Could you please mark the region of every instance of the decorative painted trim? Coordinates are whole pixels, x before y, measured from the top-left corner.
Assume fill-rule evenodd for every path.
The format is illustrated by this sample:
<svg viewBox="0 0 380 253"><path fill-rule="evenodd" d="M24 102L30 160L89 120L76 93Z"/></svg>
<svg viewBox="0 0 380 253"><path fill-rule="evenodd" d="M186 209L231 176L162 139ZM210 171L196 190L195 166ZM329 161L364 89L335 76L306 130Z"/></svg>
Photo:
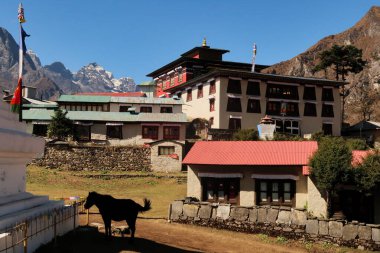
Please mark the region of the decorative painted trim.
<svg viewBox="0 0 380 253"><path fill-rule="evenodd" d="M323 103L323 104L330 105L334 105L336 103L332 102L326 102L328 101L324 102Z"/></svg>
<svg viewBox="0 0 380 253"><path fill-rule="evenodd" d="M297 176L289 174L277 175L279 174L274 175L264 174L253 174L252 173L251 178L258 179L284 179L299 180L299 176Z"/></svg>
<svg viewBox="0 0 380 253"><path fill-rule="evenodd" d="M121 122L108 122L107 121L106 126L123 126L123 123Z"/></svg>
<svg viewBox="0 0 380 253"><path fill-rule="evenodd" d="M210 78L212 79L207 80L207 82L215 81L215 78Z"/></svg>
<svg viewBox="0 0 380 253"><path fill-rule="evenodd" d="M211 99L215 99L215 95L213 94L211 95L209 95L208 97L209 101Z"/></svg>
<svg viewBox="0 0 380 253"><path fill-rule="evenodd" d="M203 83L199 83L195 85L197 87L203 85Z"/></svg>
<svg viewBox="0 0 380 253"><path fill-rule="evenodd" d="M87 126L92 126L93 124L93 122L85 122L79 121L75 121L72 123L76 125Z"/></svg>
<svg viewBox="0 0 380 253"><path fill-rule="evenodd" d="M284 99L272 98L268 98L268 101L281 102L289 102L296 103L300 103L300 101L298 100Z"/></svg>
<svg viewBox="0 0 380 253"><path fill-rule="evenodd" d="M199 172L198 175L198 177L204 177L221 178L243 178L243 174L241 173L215 173Z"/></svg>
<svg viewBox="0 0 380 253"><path fill-rule="evenodd" d="M160 126L160 124L146 123L140 125L143 127L146 126Z"/></svg>
<svg viewBox="0 0 380 253"><path fill-rule="evenodd" d="M330 121L322 121L323 124L328 124L333 125L334 123Z"/></svg>
<svg viewBox="0 0 380 253"><path fill-rule="evenodd" d="M316 85L305 84L304 86L307 87L312 87L316 88Z"/></svg>
<svg viewBox="0 0 380 253"><path fill-rule="evenodd" d="M319 104L318 103L317 101L308 100L304 100L304 103Z"/></svg>
<svg viewBox="0 0 380 253"><path fill-rule="evenodd" d="M249 100L250 99L259 100L261 99L261 96L255 96L249 95L251 96L247 96Z"/></svg>
<svg viewBox="0 0 380 253"><path fill-rule="evenodd" d="M300 86L300 84L294 83L295 84L291 84L283 82L269 81L267 81L267 84L278 84L290 86Z"/></svg>
<svg viewBox="0 0 380 253"><path fill-rule="evenodd" d="M228 79L235 80L242 80L242 78L232 77L228 77Z"/></svg>
<svg viewBox="0 0 380 253"><path fill-rule="evenodd" d="M234 98L242 98L242 95L237 95L229 93L227 93L227 97Z"/></svg>

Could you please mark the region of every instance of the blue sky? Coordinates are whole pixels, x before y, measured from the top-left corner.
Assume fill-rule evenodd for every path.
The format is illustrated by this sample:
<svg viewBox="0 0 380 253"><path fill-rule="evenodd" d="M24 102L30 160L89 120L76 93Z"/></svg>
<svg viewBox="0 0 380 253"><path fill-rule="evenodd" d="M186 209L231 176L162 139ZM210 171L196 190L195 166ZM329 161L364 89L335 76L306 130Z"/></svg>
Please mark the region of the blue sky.
<svg viewBox="0 0 380 253"><path fill-rule="evenodd" d="M23 0L26 22L23 28L32 36L27 39L27 46L36 52L44 65L60 60L72 71L77 71L81 67L91 62L96 62L115 74L115 77L129 76L135 79L136 83L150 79L145 75L179 57L181 53L201 44L203 37L207 37L207 42L211 47L227 49L232 51L224 56L224 60L243 62L250 62L253 42L257 43L258 51L256 63L261 64L272 64L289 59L304 51L325 36L341 32L355 24L374 5L379 5L379 0L321 0L317 1L287 0L268 0L264 1L246 0L194 0L188 1L160 0L102 0ZM18 40L17 8L19 1L13 0L0 0L0 26L5 28Z"/></svg>

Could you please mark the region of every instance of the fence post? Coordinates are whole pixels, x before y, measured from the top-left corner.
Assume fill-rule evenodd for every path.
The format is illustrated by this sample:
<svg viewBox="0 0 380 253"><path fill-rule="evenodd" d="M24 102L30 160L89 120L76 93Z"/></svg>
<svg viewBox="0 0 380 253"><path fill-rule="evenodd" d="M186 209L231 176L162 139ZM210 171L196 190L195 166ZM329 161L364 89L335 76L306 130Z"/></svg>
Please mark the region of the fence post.
<svg viewBox="0 0 380 253"><path fill-rule="evenodd" d="M29 252L27 251L27 247L28 243L27 242L28 238L27 231L28 225L27 221L25 221L24 226L25 226L24 233L24 238L23 243L24 253L25 253Z"/></svg>
<svg viewBox="0 0 380 253"><path fill-rule="evenodd" d="M89 226L89 209L86 209L86 226Z"/></svg>

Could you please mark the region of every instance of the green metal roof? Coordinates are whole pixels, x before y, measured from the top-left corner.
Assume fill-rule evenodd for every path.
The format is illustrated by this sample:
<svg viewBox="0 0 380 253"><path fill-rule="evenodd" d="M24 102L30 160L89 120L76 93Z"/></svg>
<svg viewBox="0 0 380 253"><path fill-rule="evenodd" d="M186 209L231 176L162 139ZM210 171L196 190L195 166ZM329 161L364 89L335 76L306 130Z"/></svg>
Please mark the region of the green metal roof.
<svg viewBox="0 0 380 253"><path fill-rule="evenodd" d="M139 84L137 85L140 86L155 86L155 82L152 80L150 81L146 81Z"/></svg>
<svg viewBox="0 0 380 253"><path fill-rule="evenodd" d="M61 95L57 102L63 102L86 103L118 103L141 104L151 104L180 105L184 104L182 99L165 98L147 97L121 97L103 96L99 96L77 95Z"/></svg>
<svg viewBox="0 0 380 253"><path fill-rule="evenodd" d="M182 105L184 104L182 99L165 98L149 97L111 97L111 102L114 103L121 103L140 104L151 104L178 105Z"/></svg>
<svg viewBox="0 0 380 253"><path fill-rule="evenodd" d="M182 113L140 113L132 114L128 112L110 112L88 111L68 111L67 117L72 120L79 121L103 121L114 122L170 122L183 123L187 122L186 114ZM23 120L29 120L42 121L51 120L51 118L54 114L54 111L50 110L23 110Z"/></svg>
<svg viewBox="0 0 380 253"><path fill-rule="evenodd" d="M23 104L22 107L25 108L56 108L59 106L56 104Z"/></svg>
<svg viewBox="0 0 380 253"><path fill-rule="evenodd" d="M109 103L111 99L111 97L109 96L90 96L82 95L84 96L78 95L61 95L58 100L58 102L79 102L98 103Z"/></svg>

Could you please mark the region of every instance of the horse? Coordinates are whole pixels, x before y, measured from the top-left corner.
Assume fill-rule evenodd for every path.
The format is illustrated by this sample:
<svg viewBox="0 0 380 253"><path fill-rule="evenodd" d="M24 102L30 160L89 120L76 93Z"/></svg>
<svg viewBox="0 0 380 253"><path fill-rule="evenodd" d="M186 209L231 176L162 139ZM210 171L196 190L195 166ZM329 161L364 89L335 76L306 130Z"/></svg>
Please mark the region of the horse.
<svg viewBox="0 0 380 253"><path fill-rule="evenodd" d="M89 209L94 205L98 208L103 220L105 227L105 234L106 238L111 238L111 220L118 221L126 220L130 230L131 230L131 234L130 241L133 242L136 227L135 226L138 213L142 213L151 209L151 201L145 198L144 199L144 206L142 206L130 199L116 199L109 195L103 195L96 192L89 192L88 196L84 205L84 209Z"/></svg>

